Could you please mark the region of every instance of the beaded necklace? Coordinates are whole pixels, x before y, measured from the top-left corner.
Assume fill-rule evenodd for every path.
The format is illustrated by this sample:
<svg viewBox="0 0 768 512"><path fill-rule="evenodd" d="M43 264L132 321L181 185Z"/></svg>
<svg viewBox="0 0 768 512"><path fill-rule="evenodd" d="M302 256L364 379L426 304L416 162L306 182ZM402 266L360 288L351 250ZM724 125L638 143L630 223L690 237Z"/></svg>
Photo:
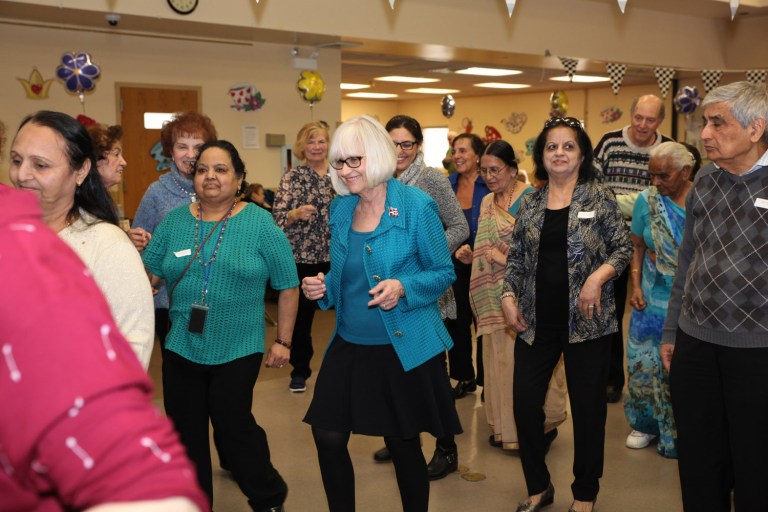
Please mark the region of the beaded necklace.
<svg viewBox="0 0 768 512"><path fill-rule="evenodd" d="M216 244L214 248L213 253L207 262L203 262L205 249L204 245L198 252L198 248L202 242L202 231L200 227L203 221L202 219L203 209L202 204L198 204L198 219L195 226L195 251L198 255L198 262L204 267L211 265L216 259L226 228L228 221L231 217L231 214L238 201L237 198L226 213L220 228Z"/></svg>
<svg viewBox="0 0 768 512"><path fill-rule="evenodd" d="M518 180L517 180L515 176L513 184L512 189L507 200L506 208L503 209L508 212L510 207L512 206L512 200L514 196ZM496 204L500 207L502 206L497 199L503 199L504 193L501 194L495 195Z"/></svg>
<svg viewBox="0 0 768 512"><path fill-rule="evenodd" d="M178 181L174 173L172 171L171 176L172 180L178 189L184 194L188 197L190 202L193 203L197 202L198 200L196 193L194 190L191 192L187 191Z"/></svg>

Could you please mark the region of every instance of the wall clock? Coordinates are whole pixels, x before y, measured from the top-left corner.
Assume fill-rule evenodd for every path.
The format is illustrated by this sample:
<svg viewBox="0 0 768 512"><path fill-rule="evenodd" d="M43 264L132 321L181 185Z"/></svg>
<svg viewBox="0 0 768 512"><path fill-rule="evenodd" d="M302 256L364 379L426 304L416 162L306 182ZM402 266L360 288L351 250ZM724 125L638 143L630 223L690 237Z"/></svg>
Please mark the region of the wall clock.
<svg viewBox="0 0 768 512"><path fill-rule="evenodd" d="M199 0L167 0L169 5L175 12L179 14L186 15L192 13L196 8L198 6Z"/></svg>

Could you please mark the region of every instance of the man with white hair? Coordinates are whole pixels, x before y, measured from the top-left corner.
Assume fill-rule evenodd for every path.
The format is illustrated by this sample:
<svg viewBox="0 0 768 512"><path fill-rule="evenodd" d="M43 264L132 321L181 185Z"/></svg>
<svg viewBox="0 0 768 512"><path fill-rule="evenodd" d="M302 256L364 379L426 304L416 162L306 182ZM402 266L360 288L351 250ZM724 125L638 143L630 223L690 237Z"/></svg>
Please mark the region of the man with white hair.
<svg viewBox="0 0 768 512"><path fill-rule="evenodd" d="M736 509L740 512L764 512L768 506L768 472L765 468L768 446L760 436L768 421L768 231L768 93L763 85L738 82L714 89L702 102L705 125L700 135L711 163L701 169L687 198L685 228L679 255L679 262L662 337L661 355L664 365L670 372L671 397L678 431L679 471L685 512L731 511L731 488Z"/></svg>

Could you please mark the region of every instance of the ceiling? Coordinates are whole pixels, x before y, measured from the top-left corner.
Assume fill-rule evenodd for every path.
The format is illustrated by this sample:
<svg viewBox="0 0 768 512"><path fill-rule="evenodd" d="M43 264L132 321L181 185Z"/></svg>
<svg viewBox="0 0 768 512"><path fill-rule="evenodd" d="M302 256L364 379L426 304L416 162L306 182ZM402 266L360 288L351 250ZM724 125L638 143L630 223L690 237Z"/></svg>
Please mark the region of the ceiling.
<svg viewBox="0 0 768 512"><path fill-rule="evenodd" d="M118 27L107 26L103 12L68 9L0 0L0 25L4 22L102 32L114 32L172 38L218 41L233 44L250 44L254 41L294 45L299 49L299 57L308 58L313 48L341 48L342 82L373 85L366 91L398 94L397 100L425 98L424 94L407 93L406 89L420 86L456 89L454 96L463 97L499 94L499 89L476 88L475 83L490 81L525 84L531 87L515 90L503 90L504 94L523 92L591 87L606 87L606 82L593 85L550 81L551 77L565 74L557 55L525 55L508 52L468 49L444 46L358 39L246 27L237 27L200 23L191 32L189 23L183 21L123 15ZM728 0L630 0L626 9L631 9L636 2L644 8L664 13L687 14L694 13L699 17L729 20L730 14ZM454 74L455 70L472 66L499 67L520 70L521 74L506 77L492 78ZM653 67L628 67L623 81L624 85L656 84ZM742 0L737 16L765 17L768 21L768 0ZM376 81L376 76L399 75L438 78L438 82L420 85ZM576 73L607 76L605 62L581 60ZM677 79L698 77L698 70L678 70ZM587 0L595 2L616 4L616 0Z"/></svg>

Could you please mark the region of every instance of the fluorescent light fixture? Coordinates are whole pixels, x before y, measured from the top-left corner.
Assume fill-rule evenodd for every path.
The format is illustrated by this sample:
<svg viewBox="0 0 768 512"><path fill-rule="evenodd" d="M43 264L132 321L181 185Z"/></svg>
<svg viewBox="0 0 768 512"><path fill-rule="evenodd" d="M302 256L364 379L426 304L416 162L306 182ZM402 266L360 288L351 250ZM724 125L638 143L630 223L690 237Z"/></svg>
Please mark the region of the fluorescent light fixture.
<svg viewBox="0 0 768 512"><path fill-rule="evenodd" d="M378 93L366 92L357 92L353 93L346 94L346 97L351 98L356 98L379 99L387 99L394 98L398 96L397 94Z"/></svg>
<svg viewBox="0 0 768 512"><path fill-rule="evenodd" d="M449 94L454 94L460 92L460 90L454 89L427 88L415 88L413 89L406 89L405 91L410 93L429 94L438 94L442 95Z"/></svg>
<svg viewBox="0 0 768 512"><path fill-rule="evenodd" d="M375 80L380 81L396 82L409 83L430 83L439 81L439 79L433 78L417 77L395 76L383 76L374 78Z"/></svg>
<svg viewBox="0 0 768 512"><path fill-rule="evenodd" d="M564 76L551 77L550 80L557 81L565 82L584 83L589 83L606 82L611 81L609 77L596 76L584 75L575 75L571 78L566 75Z"/></svg>
<svg viewBox="0 0 768 512"><path fill-rule="evenodd" d="M521 89L530 87L530 85L524 84L499 83L499 82L487 82L483 83L472 84L476 87L492 88L501 89Z"/></svg>
<svg viewBox="0 0 768 512"><path fill-rule="evenodd" d="M494 77L522 74L522 71L518 70L491 68L473 67L455 71L455 73L460 74L483 76L496 76Z"/></svg>
<svg viewBox="0 0 768 512"><path fill-rule="evenodd" d="M341 82L340 87L343 90L356 90L369 88L372 87L368 84L343 83L342 84Z"/></svg>

